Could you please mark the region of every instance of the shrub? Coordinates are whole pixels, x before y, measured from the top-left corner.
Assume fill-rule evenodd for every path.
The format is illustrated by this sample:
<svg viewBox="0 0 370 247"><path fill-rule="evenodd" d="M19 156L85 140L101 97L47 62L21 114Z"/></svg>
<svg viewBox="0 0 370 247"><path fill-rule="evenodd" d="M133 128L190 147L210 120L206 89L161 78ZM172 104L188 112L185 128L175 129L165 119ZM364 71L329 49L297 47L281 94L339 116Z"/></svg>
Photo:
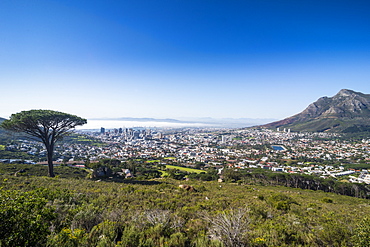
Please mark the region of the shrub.
<svg viewBox="0 0 370 247"><path fill-rule="evenodd" d="M115 246L115 242L117 241L119 229L118 230L118 225L116 222L112 222L112 221L107 220L93 227L89 235L89 243L94 243L94 245L99 246Z"/></svg>
<svg viewBox="0 0 370 247"><path fill-rule="evenodd" d="M168 246L171 247L185 247L186 245L187 239L182 232L178 232L171 235L169 240L168 241Z"/></svg>
<svg viewBox="0 0 370 247"><path fill-rule="evenodd" d="M55 219L54 211L51 207L46 205L47 201L45 198L41 197L33 191L25 192L5 190L0 190L0 246L44 246L47 240L47 237L50 233L49 227L51 226L51 222Z"/></svg>
<svg viewBox="0 0 370 247"><path fill-rule="evenodd" d="M322 202L327 203L333 203L333 200L329 198L326 197L322 199Z"/></svg>
<svg viewBox="0 0 370 247"><path fill-rule="evenodd" d="M284 194L278 193L271 195L268 200L276 209L284 211L289 211L291 206L291 204L298 204L297 202L290 197Z"/></svg>
<svg viewBox="0 0 370 247"><path fill-rule="evenodd" d="M248 210L244 209L234 209L227 212L223 212L213 217L208 216L210 215L205 215L204 219L210 223L210 233L222 242L225 247L241 247L247 245L247 234L249 229L249 225L250 221L247 215Z"/></svg>
<svg viewBox="0 0 370 247"><path fill-rule="evenodd" d="M78 228L79 229L84 229L88 231L88 232L91 231L94 226L98 224L102 221L101 210L101 209L91 204L88 205L83 207L82 206L79 212L74 216L71 226L72 229Z"/></svg>
<svg viewBox="0 0 370 247"><path fill-rule="evenodd" d="M122 233L122 239L117 244L117 246L128 247L135 247L139 246L140 241L142 234L142 232L132 226L127 226Z"/></svg>
<svg viewBox="0 0 370 247"><path fill-rule="evenodd" d="M86 239L87 241L87 237L84 230L80 229L76 229L72 230L67 228L64 228L57 234L50 238L49 238L48 242L48 246L53 247L80 247L87 246Z"/></svg>
<svg viewBox="0 0 370 247"><path fill-rule="evenodd" d="M370 217L366 217L358 223L354 231L354 235L352 237L352 241L355 247L369 247L370 245Z"/></svg>

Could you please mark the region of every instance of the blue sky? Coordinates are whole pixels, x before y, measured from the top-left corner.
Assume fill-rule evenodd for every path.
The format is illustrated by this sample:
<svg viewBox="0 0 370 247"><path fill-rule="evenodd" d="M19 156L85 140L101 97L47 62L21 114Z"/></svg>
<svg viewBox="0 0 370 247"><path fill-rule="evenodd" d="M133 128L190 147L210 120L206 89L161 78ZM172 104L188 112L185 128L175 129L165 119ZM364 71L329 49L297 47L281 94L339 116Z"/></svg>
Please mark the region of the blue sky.
<svg viewBox="0 0 370 247"><path fill-rule="evenodd" d="M110 117L143 117L166 118L194 117L233 118L270 118L281 119L297 113L322 96L334 96L342 87L370 94L370 1L314 0L309 1L283 0L233 1L201 0L91 1L1 0L0 5L0 117L7 117L19 111L33 109L51 109L71 113L87 118Z"/></svg>

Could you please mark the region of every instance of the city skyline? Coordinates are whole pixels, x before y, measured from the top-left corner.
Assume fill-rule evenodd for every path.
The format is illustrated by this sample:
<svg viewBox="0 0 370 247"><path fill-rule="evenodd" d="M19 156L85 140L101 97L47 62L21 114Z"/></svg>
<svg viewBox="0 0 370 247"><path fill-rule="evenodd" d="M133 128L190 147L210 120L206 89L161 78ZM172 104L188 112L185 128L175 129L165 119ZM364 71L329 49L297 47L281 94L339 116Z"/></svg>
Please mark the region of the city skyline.
<svg viewBox="0 0 370 247"><path fill-rule="evenodd" d="M71 1L24 1L0 1L0 80L1 84L0 117L8 117L13 113L31 109L50 109L74 114L86 118L143 117L176 119L187 117L282 119L301 112L311 103L324 96L332 97L343 88L370 94L370 3L363 1L236 1Z"/></svg>

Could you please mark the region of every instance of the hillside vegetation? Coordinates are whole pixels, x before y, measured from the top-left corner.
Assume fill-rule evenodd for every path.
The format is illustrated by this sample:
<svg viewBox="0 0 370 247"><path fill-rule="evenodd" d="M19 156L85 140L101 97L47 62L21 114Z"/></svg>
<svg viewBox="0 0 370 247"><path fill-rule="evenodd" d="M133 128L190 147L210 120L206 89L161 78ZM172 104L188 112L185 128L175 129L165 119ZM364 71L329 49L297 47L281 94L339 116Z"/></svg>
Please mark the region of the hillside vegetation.
<svg viewBox="0 0 370 247"><path fill-rule="evenodd" d="M12 171L27 167L10 164L0 164L0 188L0 246L364 246L370 235L367 216L370 212L370 200L317 191L297 189L278 186L263 186L255 184L206 182L194 180L184 181L167 178L144 180L125 179L120 182L116 180L87 180L85 171L69 167L56 167L55 171L61 173L60 177L52 178L37 175L35 170L25 172L21 172L14 176ZM187 190L178 186L182 184L194 189Z"/></svg>

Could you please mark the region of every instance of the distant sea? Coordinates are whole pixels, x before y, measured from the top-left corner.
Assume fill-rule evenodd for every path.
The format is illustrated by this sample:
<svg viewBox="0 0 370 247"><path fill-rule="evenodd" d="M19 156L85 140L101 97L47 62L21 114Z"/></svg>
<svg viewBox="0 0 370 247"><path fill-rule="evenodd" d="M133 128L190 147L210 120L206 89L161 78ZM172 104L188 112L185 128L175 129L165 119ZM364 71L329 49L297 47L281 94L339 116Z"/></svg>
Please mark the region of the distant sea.
<svg viewBox="0 0 370 247"><path fill-rule="evenodd" d="M198 123L176 122L168 122L162 121L164 122L156 121L136 121L114 120L88 120L86 125L80 126L75 129L99 129L103 127L107 129L122 128L132 128L136 127L153 128L175 128L196 127L215 127L215 125L212 125L204 123Z"/></svg>
<svg viewBox="0 0 370 247"><path fill-rule="evenodd" d="M269 119L225 119L199 118L176 120L178 119L165 119L143 118L116 118L114 119L88 119L87 124L77 127L77 129L84 130L99 129L103 127L107 129L122 128L132 128L136 127L149 128L195 128L199 127L204 128L208 127L211 128L238 128L254 126L265 123L270 122Z"/></svg>

